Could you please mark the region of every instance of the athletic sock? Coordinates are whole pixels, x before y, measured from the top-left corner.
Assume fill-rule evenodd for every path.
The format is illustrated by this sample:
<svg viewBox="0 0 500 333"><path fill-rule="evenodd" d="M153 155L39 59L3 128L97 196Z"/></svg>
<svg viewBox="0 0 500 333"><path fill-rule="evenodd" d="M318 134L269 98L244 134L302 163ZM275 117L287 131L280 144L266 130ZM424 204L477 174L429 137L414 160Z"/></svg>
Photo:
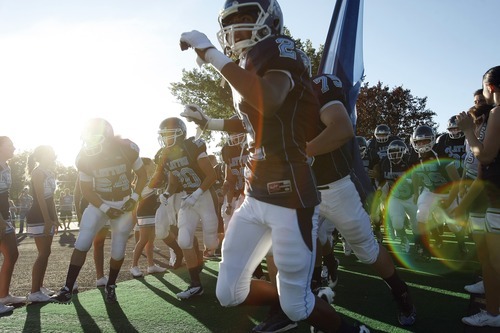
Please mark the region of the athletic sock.
<svg viewBox="0 0 500 333"><path fill-rule="evenodd" d="M83 266L79 266L71 264L70 263L69 267L66 280L65 285L70 291L73 290L73 287L76 280L82 267Z"/></svg>

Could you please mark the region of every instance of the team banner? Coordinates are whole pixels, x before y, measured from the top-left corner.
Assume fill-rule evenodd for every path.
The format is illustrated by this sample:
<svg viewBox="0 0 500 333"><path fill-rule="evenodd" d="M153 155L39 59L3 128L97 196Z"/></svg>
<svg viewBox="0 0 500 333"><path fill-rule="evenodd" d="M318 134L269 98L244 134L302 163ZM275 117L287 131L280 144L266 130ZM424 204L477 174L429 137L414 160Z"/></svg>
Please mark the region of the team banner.
<svg viewBox="0 0 500 333"><path fill-rule="evenodd" d="M337 0L335 6L326 40L324 45L324 51L317 74L332 74L338 77L342 81L344 93L347 103L346 108L351 119L354 129L356 128L356 102L358 97L364 74L363 53L363 10L364 0ZM363 200L373 191L373 187L363 167L356 140L351 140L351 150L353 154L353 164L354 172L353 179Z"/></svg>

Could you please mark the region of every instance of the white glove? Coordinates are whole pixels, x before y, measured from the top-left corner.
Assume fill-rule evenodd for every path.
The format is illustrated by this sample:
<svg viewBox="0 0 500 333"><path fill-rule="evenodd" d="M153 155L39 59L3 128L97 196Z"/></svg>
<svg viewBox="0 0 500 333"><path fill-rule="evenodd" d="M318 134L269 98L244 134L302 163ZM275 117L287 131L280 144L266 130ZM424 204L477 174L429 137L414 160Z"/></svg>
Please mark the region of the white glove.
<svg viewBox="0 0 500 333"><path fill-rule="evenodd" d="M184 110L180 115L186 118L188 121L196 123L200 128L205 128L207 123L212 119L206 115L205 114L203 110L197 105L193 104L189 104L185 106Z"/></svg>
<svg viewBox="0 0 500 333"><path fill-rule="evenodd" d="M194 30L190 32L185 32L181 34L180 42L182 51L190 47L194 48L198 55L196 61L199 66L208 63L212 64L219 72L228 63L233 61L221 52L219 52L204 33ZM203 55L204 59L200 58L200 54Z"/></svg>
<svg viewBox="0 0 500 333"><path fill-rule="evenodd" d="M181 34L180 42L182 43L186 43L189 47L191 47L195 49L204 50L210 48L215 48L214 46L205 34L200 32L196 30L194 30L190 32L185 32Z"/></svg>
<svg viewBox="0 0 500 333"><path fill-rule="evenodd" d="M189 208L194 206L196 202L203 193L203 190L202 190L199 188L191 194L185 198L181 204L181 208Z"/></svg>
<svg viewBox="0 0 500 333"><path fill-rule="evenodd" d="M170 193L166 191L165 192L159 195L159 197L160 203L166 206L168 202L169 196L170 198Z"/></svg>

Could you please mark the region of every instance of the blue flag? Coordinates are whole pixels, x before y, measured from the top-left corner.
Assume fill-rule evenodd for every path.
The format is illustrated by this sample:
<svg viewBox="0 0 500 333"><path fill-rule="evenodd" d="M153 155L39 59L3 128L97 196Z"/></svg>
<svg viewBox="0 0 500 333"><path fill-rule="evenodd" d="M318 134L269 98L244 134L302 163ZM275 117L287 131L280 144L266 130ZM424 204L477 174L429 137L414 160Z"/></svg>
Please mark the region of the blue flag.
<svg viewBox="0 0 500 333"><path fill-rule="evenodd" d="M347 103L346 108L350 117L354 130L356 129L356 102L358 97L364 74L363 53L363 8L364 0L337 0L335 6L331 22L325 43L323 55L319 67L318 74L332 74L338 77L342 81L344 93ZM357 143L355 137L350 143L353 158L354 180L361 195L363 200L373 191L373 186L365 171L361 160Z"/></svg>

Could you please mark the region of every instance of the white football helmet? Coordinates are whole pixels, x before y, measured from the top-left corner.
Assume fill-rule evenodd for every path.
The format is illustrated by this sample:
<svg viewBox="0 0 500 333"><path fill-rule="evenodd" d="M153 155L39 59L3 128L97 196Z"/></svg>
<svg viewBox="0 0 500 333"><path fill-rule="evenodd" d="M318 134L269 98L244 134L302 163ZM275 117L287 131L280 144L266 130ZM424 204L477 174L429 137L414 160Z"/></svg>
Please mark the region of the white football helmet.
<svg viewBox="0 0 500 333"><path fill-rule="evenodd" d="M381 124L377 126L374 132L374 135L378 143L384 143L388 141L391 134L391 131L388 125L382 124Z"/></svg>
<svg viewBox="0 0 500 333"><path fill-rule="evenodd" d="M239 56L243 50L251 47L260 41L274 35L282 34L283 26L283 16L280 6L276 0L241 0L237 1L231 0L226 0L224 6L219 15L219 24L221 28L217 35L219 43L227 55ZM251 31L251 38L244 40L235 40L235 32L239 31ZM239 22L235 19L237 14L244 15L249 15L253 17L254 22Z"/></svg>
<svg viewBox="0 0 500 333"><path fill-rule="evenodd" d="M102 152L102 146L106 140L114 137L114 132L112 127L109 122L101 118L94 118L87 121L85 125L81 135L81 139L83 142L83 150L87 156L94 156Z"/></svg>
<svg viewBox="0 0 500 333"><path fill-rule="evenodd" d="M161 122L159 127L158 134L159 134L158 139L160 146L167 148L171 147L178 143L182 142L186 137L187 130L184 122L180 119L176 117L172 117L166 119Z"/></svg>

